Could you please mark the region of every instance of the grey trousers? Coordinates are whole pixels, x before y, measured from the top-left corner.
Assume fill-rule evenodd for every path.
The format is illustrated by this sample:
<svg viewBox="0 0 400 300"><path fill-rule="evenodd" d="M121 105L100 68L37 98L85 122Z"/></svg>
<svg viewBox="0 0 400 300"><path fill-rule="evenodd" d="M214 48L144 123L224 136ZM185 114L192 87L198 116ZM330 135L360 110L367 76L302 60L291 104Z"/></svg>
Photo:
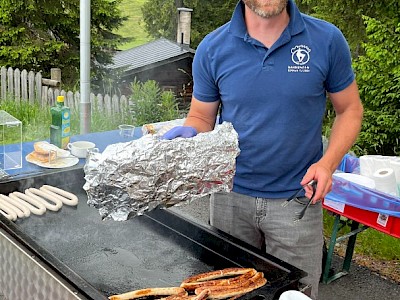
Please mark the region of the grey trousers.
<svg viewBox="0 0 400 300"><path fill-rule="evenodd" d="M251 197L232 192L233 193L217 193L210 196L210 224L215 227L260 249L265 244L266 252L307 272L308 276L302 279L302 283L312 286L311 299L317 299L319 282L322 269L323 231L322 206L320 202L309 207L301 221L293 223L294 214L303 208L308 199L304 197L292 202L286 207L280 206L285 199L268 199Z"/></svg>

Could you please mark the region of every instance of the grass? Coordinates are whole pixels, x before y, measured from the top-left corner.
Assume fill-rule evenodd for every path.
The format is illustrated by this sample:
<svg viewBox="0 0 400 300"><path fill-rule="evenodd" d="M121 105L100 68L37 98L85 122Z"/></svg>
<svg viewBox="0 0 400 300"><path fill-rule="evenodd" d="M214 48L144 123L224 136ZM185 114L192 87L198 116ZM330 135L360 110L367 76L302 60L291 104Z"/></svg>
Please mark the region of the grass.
<svg viewBox="0 0 400 300"><path fill-rule="evenodd" d="M145 1L146 0L123 0L120 7L121 9L122 15L129 18L124 22L123 26L118 29L115 33L127 38L132 38L132 41L126 43L120 47L119 46L120 50L124 50L144 44L155 39L149 37L145 30L142 18L141 8Z"/></svg>
<svg viewBox="0 0 400 300"><path fill-rule="evenodd" d="M30 141L45 140L50 138L50 131L49 127L51 123L50 105L43 107L36 103L18 102L9 99L0 101L0 109L5 111L22 122L22 142ZM128 113L123 115L115 114L111 117L106 117L105 113L93 107L91 116L92 120L91 125L91 131L94 132L113 130L117 129L119 124L128 124L132 123L132 118ZM71 135L78 135L80 132L80 116L78 110L71 110ZM12 140L4 140L4 144L12 143Z"/></svg>
<svg viewBox="0 0 400 300"><path fill-rule="evenodd" d="M386 260L395 260L400 261L400 239L390 236L382 232L376 230L372 228L370 228L362 232L357 235L357 241L355 249L356 253L359 253L370 257L375 259ZM329 238L332 231L334 219L332 215L325 212L324 215L324 235ZM350 231L348 226L344 226L339 232L339 235L345 234ZM347 243L346 239L343 243Z"/></svg>

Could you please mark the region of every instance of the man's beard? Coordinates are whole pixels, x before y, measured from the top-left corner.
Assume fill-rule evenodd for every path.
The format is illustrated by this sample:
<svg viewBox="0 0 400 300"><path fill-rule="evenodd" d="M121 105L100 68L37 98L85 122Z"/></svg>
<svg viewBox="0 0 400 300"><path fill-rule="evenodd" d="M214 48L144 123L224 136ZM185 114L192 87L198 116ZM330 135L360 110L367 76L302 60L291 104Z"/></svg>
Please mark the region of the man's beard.
<svg viewBox="0 0 400 300"><path fill-rule="evenodd" d="M260 16L264 18L268 18L276 16L282 13L282 11L286 8L288 0L243 0L244 4L250 8L253 12ZM268 3L268 6L264 5Z"/></svg>

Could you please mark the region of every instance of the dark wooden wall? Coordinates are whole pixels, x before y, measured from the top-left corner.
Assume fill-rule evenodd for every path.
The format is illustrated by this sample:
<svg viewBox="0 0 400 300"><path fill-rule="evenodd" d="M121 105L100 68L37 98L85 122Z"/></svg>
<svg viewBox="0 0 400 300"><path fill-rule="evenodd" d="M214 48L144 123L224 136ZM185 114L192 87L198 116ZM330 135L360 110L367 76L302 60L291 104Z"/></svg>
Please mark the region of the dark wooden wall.
<svg viewBox="0 0 400 300"><path fill-rule="evenodd" d="M167 63L157 67L151 68L151 66L146 70L132 74L123 77L123 83L121 87L121 93L128 96L131 94L130 86L135 79L141 82L145 82L149 80L155 80L163 90L169 90L173 92L180 101L181 106L186 106L190 101L192 93L192 88L193 84L192 79L192 66L193 58L186 58L173 62Z"/></svg>

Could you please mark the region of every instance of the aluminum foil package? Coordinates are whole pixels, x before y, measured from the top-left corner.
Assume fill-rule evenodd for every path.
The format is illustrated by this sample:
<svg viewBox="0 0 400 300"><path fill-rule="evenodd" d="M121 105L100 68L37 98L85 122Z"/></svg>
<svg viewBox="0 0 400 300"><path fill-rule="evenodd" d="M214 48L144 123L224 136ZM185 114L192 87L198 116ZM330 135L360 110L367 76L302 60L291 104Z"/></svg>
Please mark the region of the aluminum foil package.
<svg viewBox="0 0 400 300"><path fill-rule="evenodd" d="M224 122L223 124L217 125L213 131L199 134L192 138L177 138L173 140L161 140L158 135L145 134L142 138L125 143L119 143L110 145L101 153L90 152L84 168L86 182L83 188L87 191L89 205L98 209L103 219L110 219L122 221L158 207L168 207L174 205L181 205L218 191L231 192L235 168L236 157L240 154L238 143L238 136L231 123Z"/></svg>

